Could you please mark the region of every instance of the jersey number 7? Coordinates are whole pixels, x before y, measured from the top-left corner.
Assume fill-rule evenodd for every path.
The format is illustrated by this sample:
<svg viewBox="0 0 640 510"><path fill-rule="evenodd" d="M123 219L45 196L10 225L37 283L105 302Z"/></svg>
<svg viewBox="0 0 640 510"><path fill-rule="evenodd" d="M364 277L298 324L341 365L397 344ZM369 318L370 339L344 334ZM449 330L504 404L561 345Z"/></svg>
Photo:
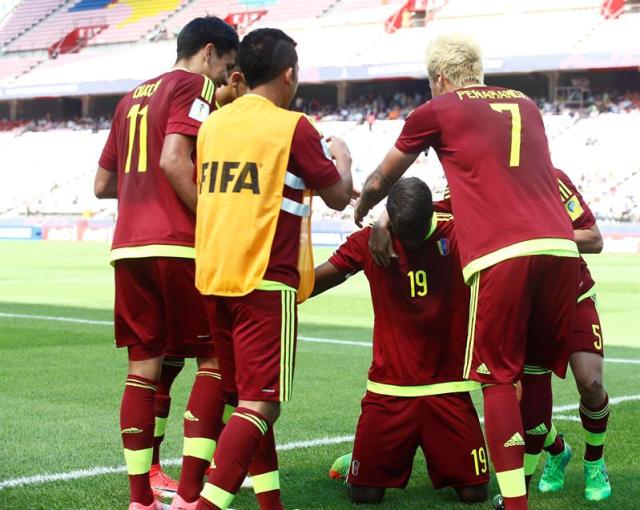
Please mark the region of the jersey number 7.
<svg viewBox="0 0 640 510"><path fill-rule="evenodd" d="M509 164L510 167L518 167L520 163L521 131L521 118L519 106L517 103L489 103L490 107L494 110L501 113L510 113L512 126L511 133L511 146Z"/></svg>
<svg viewBox="0 0 640 510"><path fill-rule="evenodd" d="M129 173L131 169L131 163L134 143L137 132L139 145L137 172L147 172L147 121L148 105L141 108L139 104L134 104L130 109L127 115L129 123L128 149L124 172ZM140 117L139 126L138 125L138 117Z"/></svg>

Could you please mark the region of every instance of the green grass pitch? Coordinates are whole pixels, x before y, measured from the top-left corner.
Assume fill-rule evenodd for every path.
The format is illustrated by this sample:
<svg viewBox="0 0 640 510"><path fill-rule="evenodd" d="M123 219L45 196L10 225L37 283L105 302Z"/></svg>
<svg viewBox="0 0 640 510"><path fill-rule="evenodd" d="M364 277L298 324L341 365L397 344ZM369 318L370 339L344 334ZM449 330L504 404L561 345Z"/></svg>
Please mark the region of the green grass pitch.
<svg viewBox="0 0 640 510"><path fill-rule="evenodd" d="M114 349L110 322L113 297L112 271L107 262L108 247L102 243L0 242L0 509L126 509L128 493L125 473L95 474L101 468L123 465L118 426L119 401L126 372L126 353ZM328 478L328 467L337 456L350 450L350 443L343 438L353 434L370 359L368 347L299 341L293 401L285 406L276 430L278 444L286 446L279 454L285 506L307 510L350 508L343 485ZM613 405L605 454L613 486L613 496L606 503L588 504L582 498L582 437L576 411L565 411L557 425L574 448L575 455L568 469L567 487L560 495L542 495L533 490L531 509L568 510L587 508L634 510L640 508L640 451L636 427L640 420L640 402L630 399ZM640 361L638 337L640 322L640 256L601 255L588 258L599 287L598 295L608 358ZM361 275L333 291L300 307L300 333L302 337L370 341L371 315L367 283ZM425 461L418 455L414 464L414 474L406 491L390 490L379 509L469 509L456 502L452 490L434 491L425 475ZM173 393L173 406L162 454L165 459L178 459L181 448L181 415L195 368L192 361L177 380ZM605 382L611 397L640 397L639 364L607 362ZM555 406L577 404L575 385L570 381L555 381ZM234 502L235 509L257 509L252 492L243 489ZM90 323L44 320L32 316L76 318L94 321ZM331 251L317 250L317 261L323 261ZM180 469L175 463L166 468L175 477ZM62 474L59 481L46 481L45 475ZM317 440L315 445L302 447L297 442ZM31 476L20 486L14 480ZM474 508L490 509L489 503Z"/></svg>

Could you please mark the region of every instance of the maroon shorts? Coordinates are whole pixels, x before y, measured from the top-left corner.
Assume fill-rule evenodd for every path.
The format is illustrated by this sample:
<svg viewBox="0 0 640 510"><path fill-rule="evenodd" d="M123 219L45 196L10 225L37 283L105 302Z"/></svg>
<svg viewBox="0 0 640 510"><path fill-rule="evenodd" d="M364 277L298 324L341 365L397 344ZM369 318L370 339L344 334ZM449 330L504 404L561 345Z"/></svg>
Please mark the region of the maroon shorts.
<svg viewBox="0 0 640 510"><path fill-rule="evenodd" d="M578 352L589 352L597 354L604 357L604 350L603 339L600 320L596 304L596 295L584 299L577 304L574 328L570 348L571 353Z"/></svg>
<svg viewBox="0 0 640 510"><path fill-rule="evenodd" d="M174 357L200 357L209 358L216 355L211 339L203 299L195 286L195 265L192 259L164 257L144 258L118 260L115 265L115 328L116 346L121 347L128 347L130 360L144 360L160 356L164 354Z"/></svg>
<svg viewBox="0 0 640 510"><path fill-rule="evenodd" d="M457 393L409 398L382 395L367 391L362 401L362 409L357 427L352 459L347 481L351 484L361 486L391 488L404 488L409 480L416 451L420 446L425 457L430 478L435 488L472 486L487 483L489 479L489 467L484 439L476 411L468 393Z"/></svg>
<svg viewBox="0 0 640 510"><path fill-rule="evenodd" d="M292 290L270 291L256 290L245 296L235 297L205 296L205 304L224 381L235 381L239 400L286 402L291 398L295 361L297 322L296 292ZM225 383L225 390L230 391L229 383Z"/></svg>
<svg viewBox="0 0 640 510"><path fill-rule="evenodd" d="M465 362L464 377L488 384L505 383L516 383L522 376L524 364L541 367L552 370L560 377L565 377L576 309L579 275L579 258L536 255L505 260L474 275L471 284L471 296L469 332Z"/></svg>

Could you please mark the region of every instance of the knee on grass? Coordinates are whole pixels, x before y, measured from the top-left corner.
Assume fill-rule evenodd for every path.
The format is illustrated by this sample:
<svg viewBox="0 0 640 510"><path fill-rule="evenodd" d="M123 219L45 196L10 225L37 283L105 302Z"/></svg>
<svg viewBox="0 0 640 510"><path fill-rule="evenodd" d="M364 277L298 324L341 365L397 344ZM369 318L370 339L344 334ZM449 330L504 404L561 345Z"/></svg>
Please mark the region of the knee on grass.
<svg viewBox="0 0 640 510"><path fill-rule="evenodd" d="M353 485L348 485L348 495L352 502L358 504L376 504L382 502L384 496L385 490L384 488L374 487L368 487Z"/></svg>
<svg viewBox="0 0 640 510"><path fill-rule="evenodd" d="M470 504L475 503L480 503L486 501L489 495L488 484L481 485L462 487L456 487L455 489L459 499L461 502Z"/></svg>

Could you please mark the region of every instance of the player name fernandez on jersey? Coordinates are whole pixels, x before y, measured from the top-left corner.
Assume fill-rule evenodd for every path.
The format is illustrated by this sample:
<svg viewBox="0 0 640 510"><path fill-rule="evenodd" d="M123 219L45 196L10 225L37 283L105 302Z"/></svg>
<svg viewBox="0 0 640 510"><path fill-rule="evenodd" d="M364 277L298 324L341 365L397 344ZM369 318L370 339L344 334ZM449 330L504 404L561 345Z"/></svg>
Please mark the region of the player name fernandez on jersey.
<svg viewBox="0 0 640 510"><path fill-rule="evenodd" d="M233 186L230 191L233 193L239 193L243 190L249 190L255 195L260 195L260 189L258 175L258 169L259 165L255 162L249 161L243 163L238 161L212 161L202 163L201 181L199 188L199 194L202 194L206 182L209 181L206 189L208 193L214 193L216 192L225 193L229 192L229 187L233 182ZM240 168L242 168L239 173L235 172Z"/></svg>
<svg viewBox="0 0 640 510"><path fill-rule="evenodd" d="M473 89L467 90L463 89L455 92L461 100L468 99L482 99L486 100L488 99L492 100L499 99L515 99L528 97L520 91L510 89L498 90L487 90Z"/></svg>

